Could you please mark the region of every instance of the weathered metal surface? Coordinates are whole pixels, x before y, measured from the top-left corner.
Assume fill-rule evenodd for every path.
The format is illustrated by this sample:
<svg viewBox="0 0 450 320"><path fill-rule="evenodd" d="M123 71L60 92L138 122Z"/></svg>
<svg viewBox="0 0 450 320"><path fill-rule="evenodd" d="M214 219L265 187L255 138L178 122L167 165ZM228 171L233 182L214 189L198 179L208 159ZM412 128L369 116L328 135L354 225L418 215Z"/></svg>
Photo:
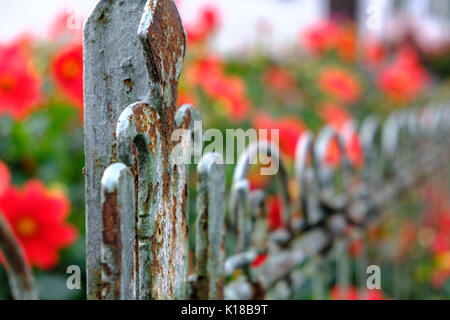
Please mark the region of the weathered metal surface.
<svg viewBox="0 0 450 320"><path fill-rule="evenodd" d="M99 278L100 262L97 255L101 238L98 233L101 225L99 186L101 172L113 161L121 161L131 168L136 180L137 207L138 277L137 295L141 299L184 299L187 293L187 263L188 251L186 210L188 193L186 167L172 161L171 152L178 141L172 141L172 133L177 127L175 122L178 78L180 74L185 51L185 36L181 21L173 1L169 0L136 1L101 1L89 18L85 28L85 97L87 216L88 280L88 298L99 298ZM189 111L180 127L189 127ZM117 121L117 132L112 131Z"/></svg>
<svg viewBox="0 0 450 320"><path fill-rule="evenodd" d="M224 263L225 255L225 175L223 161L222 157L217 154L211 153L204 156L198 167L198 183L196 233L196 271L197 275L196 290L196 298L201 299L223 299L223 291L225 279Z"/></svg>
<svg viewBox="0 0 450 320"><path fill-rule="evenodd" d="M126 106L136 101L149 101L148 75L141 46L138 38L137 29L147 0L117 1L101 0L90 15L85 25L84 34L84 95L85 161L86 189L86 218L87 282L87 294L89 299L96 299L101 297L101 261L100 254L102 238L101 191L101 181L104 170L115 160L115 137L116 123L120 114Z"/></svg>
<svg viewBox="0 0 450 320"><path fill-rule="evenodd" d="M135 201L134 179L131 172L128 167L121 163L114 163L106 169L102 179L102 247L101 251L102 267L102 287L101 298L105 300L132 300L136 299L135 267Z"/></svg>
<svg viewBox="0 0 450 320"><path fill-rule="evenodd" d="M37 300L38 296L37 291L34 285L34 280L31 268L27 261L21 246L17 241L8 223L0 211L0 250L3 254L4 259L6 263L6 269L13 298L17 300Z"/></svg>

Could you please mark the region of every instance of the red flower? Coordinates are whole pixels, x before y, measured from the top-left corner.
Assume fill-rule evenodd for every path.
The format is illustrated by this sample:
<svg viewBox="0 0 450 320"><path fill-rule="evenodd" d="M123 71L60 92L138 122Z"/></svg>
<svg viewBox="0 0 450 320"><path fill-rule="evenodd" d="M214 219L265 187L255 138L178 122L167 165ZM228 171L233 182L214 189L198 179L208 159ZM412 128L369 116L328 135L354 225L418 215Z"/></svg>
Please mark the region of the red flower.
<svg viewBox="0 0 450 320"><path fill-rule="evenodd" d="M354 258L360 257L363 254L364 250L364 242L360 239L355 239L350 242L349 245L348 251L350 256Z"/></svg>
<svg viewBox="0 0 450 320"><path fill-rule="evenodd" d="M360 139L355 127L350 113L344 109L332 104L326 104L320 108L319 114L326 123L332 126L343 139L347 156L351 164L356 168L361 168L364 163L364 154ZM330 145L327 156L327 163L335 166L339 164L340 160L339 147L336 141L332 141Z"/></svg>
<svg viewBox="0 0 450 320"><path fill-rule="evenodd" d="M187 38L188 44L194 44L201 43L208 39L211 35L217 28L219 24L219 16L218 9L214 7L210 6L204 6L200 11L197 19L197 23L190 25L185 23L185 27Z"/></svg>
<svg viewBox="0 0 450 320"><path fill-rule="evenodd" d="M371 290L367 289L361 296L357 288L353 286L349 286L348 288L344 288L337 285L330 290L330 296L332 300L387 300L382 291L375 289Z"/></svg>
<svg viewBox="0 0 450 320"><path fill-rule="evenodd" d="M82 45L78 43L72 44L60 51L53 59L51 63L51 74L54 81L60 90L79 107L82 112L83 108L83 52Z"/></svg>
<svg viewBox="0 0 450 320"><path fill-rule="evenodd" d="M335 48L339 38L339 26L335 23L331 21L320 21L305 30L301 37L302 41L308 50L314 53L319 54L325 53L327 51Z"/></svg>
<svg viewBox="0 0 450 320"><path fill-rule="evenodd" d="M230 120L235 121L243 120L246 116L251 106L249 101L246 96L246 87L245 83L240 77L234 76L229 76L225 74L222 61L218 58L214 56L208 56L194 62L190 69L188 71L188 80L190 84L197 86L203 89L207 95L221 104L224 108Z"/></svg>
<svg viewBox="0 0 450 320"><path fill-rule="evenodd" d="M432 245L432 249L435 254L439 254L444 253L448 251L450 251L450 237L448 233L444 232L438 232L435 236Z"/></svg>
<svg viewBox="0 0 450 320"><path fill-rule="evenodd" d="M341 287L337 285L331 289L330 294L330 298L333 300L359 300L359 294L358 290L354 286L350 286L347 288Z"/></svg>
<svg viewBox="0 0 450 320"><path fill-rule="evenodd" d="M270 197L267 199L268 221L269 225L269 229L273 231L279 229L283 227L283 219L282 215L283 209L283 204L281 200L278 196L272 196L274 197Z"/></svg>
<svg viewBox="0 0 450 320"><path fill-rule="evenodd" d="M322 91L341 102L352 104L358 101L361 95L361 89L360 84L358 80L354 74L346 70L336 67L332 67L323 69L319 76L319 86Z"/></svg>
<svg viewBox="0 0 450 320"><path fill-rule="evenodd" d="M349 61L353 61L356 57L357 47L356 35L355 30L349 26L345 26L340 28L339 36L337 43L337 51L341 59Z"/></svg>
<svg viewBox="0 0 450 320"><path fill-rule="evenodd" d="M10 184L11 180L11 174L7 166L0 160L0 196L6 191Z"/></svg>
<svg viewBox="0 0 450 320"><path fill-rule="evenodd" d="M59 250L72 244L77 239L77 230L72 226L65 222L70 210L70 206L69 201L66 196L61 193L48 191L42 183L36 180L26 183L22 189L11 187L0 197L0 210L4 215L24 249L26 255L30 264L38 267L42 269L49 269L55 266L58 262L58 254Z"/></svg>
<svg viewBox="0 0 450 320"><path fill-rule="evenodd" d="M390 99L397 103L406 103L416 98L427 86L429 82L429 77L427 72L424 67L420 64L417 54L413 50L407 49L402 49L397 55L393 63L380 73L377 78L377 83L382 92Z"/></svg>
<svg viewBox="0 0 450 320"><path fill-rule="evenodd" d="M22 48L21 43L15 43L7 46L0 45L0 116L3 114L8 114L15 119L21 119L28 115L30 111L40 100L41 80L31 63L31 61Z"/></svg>
<svg viewBox="0 0 450 320"><path fill-rule="evenodd" d="M277 120L273 119L269 116L265 114L259 114L254 118L253 125L258 131L263 129L267 130L267 139L271 142L276 143L271 135L271 130L275 129L279 130L279 139L278 143L281 151L288 157L292 159L295 157L295 151L298 140L300 136L306 129L303 123L299 120L295 118L291 117L282 118Z"/></svg>
<svg viewBox="0 0 450 320"><path fill-rule="evenodd" d="M300 92L297 86L296 80L293 75L289 70L279 67L270 67L262 76L262 82L263 86L269 90L274 94L277 99L281 100L281 102L291 105L296 105L301 98Z"/></svg>
<svg viewBox="0 0 450 320"><path fill-rule="evenodd" d="M374 289L367 289L365 293L365 297L361 300L387 300L389 299L385 297L383 292L382 290Z"/></svg>
<svg viewBox="0 0 450 320"><path fill-rule="evenodd" d="M378 66L383 62L386 57L386 51L382 44L377 41L373 40L365 44L364 51L364 61L369 68L374 68Z"/></svg>
<svg viewBox="0 0 450 320"><path fill-rule="evenodd" d="M262 80L263 84L267 87L281 93L286 92L290 92L295 91L297 87L295 78L293 76L288 70L278 67L272 67L266 71L263 75Z"/></svg>
<svg viewBox="0 0 450 320"><path fill-rule="evenodd" d="M354 28L348 25L339 25L333 21L321 21L306 29L302 35L301 39L307 49L314 54L323 54L333 50L337 52L341 59L353 61L356 56L356 34Z"/></svg>
<svg viewBox="0 0 450 320"><path fill-rule="evenodd" d="M325 123L330 125L338 132L342 130L352 118L351 114L345 109L335 104L331 103L327 103L319 106L319 115Z"/></svg>

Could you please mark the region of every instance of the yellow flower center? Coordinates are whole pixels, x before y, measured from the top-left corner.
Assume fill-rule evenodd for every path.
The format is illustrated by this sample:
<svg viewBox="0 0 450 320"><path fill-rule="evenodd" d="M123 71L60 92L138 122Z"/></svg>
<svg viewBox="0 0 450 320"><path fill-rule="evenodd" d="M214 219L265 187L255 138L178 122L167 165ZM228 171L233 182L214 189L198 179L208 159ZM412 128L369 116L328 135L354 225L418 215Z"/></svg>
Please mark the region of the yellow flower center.
<svg viewBox="0 0 450 320"><path fill-rule="evenodd" d="M37 225L35 221L33 219L29 218L23 218L18 221L18 222L16 226L18 235L22 237L29 237L33 235L37 229Z"/></svg>
<svg viewBox="0 0 450 320"><path fill-rule="evenodd" d="M62 74L68 78L73 78L77 76L79 74L80 70L80 66L78 60L72 58L65 60L62 65Z"/></svg>
<svg viewBox="0 0 450 320"><path fill-rule="evenodd" d="M16 84L16 79L12 76L8 74L4 74L6 75L0 75L0 90L4 92L8 92L12 91Z"/></svg>

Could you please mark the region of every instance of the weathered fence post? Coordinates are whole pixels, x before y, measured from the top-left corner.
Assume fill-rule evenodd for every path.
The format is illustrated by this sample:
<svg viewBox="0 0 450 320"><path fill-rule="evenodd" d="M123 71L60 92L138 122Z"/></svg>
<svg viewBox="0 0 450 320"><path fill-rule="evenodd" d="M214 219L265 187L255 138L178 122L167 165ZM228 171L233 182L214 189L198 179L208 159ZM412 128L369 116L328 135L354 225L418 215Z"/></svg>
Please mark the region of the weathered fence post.
<svg viewBox="0 0 450 320"><path fill-rule="evenodd" d="M102 298L101 291L102 266L99 254L102 244L102 219L100 183L104 171L111 163L119 161L131 168L136 184L137 206L137 229L135 247L137 251L137 293L139 299L183 299L187 296L188 228L186 212L188 190L186 168L172 161L171 153L176 142L172 141L172 133L178 127L188 129L190 125L190 109L182 118L186 120L177 126L176 121L177 82L180 74L185 51L185 34L176 8L172 0L157 0L111 1L101 0L86 23L84 36L85 90L86 190L88 299Z"/></svg>

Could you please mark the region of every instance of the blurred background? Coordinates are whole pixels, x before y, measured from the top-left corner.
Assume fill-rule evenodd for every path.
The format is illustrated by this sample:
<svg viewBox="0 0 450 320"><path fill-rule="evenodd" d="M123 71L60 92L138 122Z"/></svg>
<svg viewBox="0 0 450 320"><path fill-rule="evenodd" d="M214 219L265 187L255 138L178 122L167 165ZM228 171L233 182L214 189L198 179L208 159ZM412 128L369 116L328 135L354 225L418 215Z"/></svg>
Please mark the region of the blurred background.
<svg viewBox="0 0 450 320"><path fill-rule="evenodd" d="M188 36L188 47L179 92L179 105L190 102L200 110L206 128L235 128L280 129L280 148L286 158L290 175L298 137L307 130L316 132L327 124L342 133L351 121L359 122L370 113L384 119L390 112L437 101L447 101L450 97L450 1L443 0L176 0ZM67 266L78 265L85 273L84 220L82 49L82 23L97 2L93 0L0 1L0 213L6 218L23 248L36 276L40 295L44 299L84 299L86 290L67 290ZM356 299L450 299L450 211L448 174L444 173L413 191L389 208L392 215L363 238L350 244L348 253L353 280L343 288L332 276L326 277L327 291L319 297L311 290L300 290L295 299L338 299L342 297ZM281 204L271 180L260 176L255 169L251 174L252 188L264 188L269 193L267 227L273 231L280 227ZM356 270L361 259L382 266L382 290L366 293L357 278ZM347 152L354 168L364 166L360 142L352 137L347 142ZM4 267L0 264L0 299L11 299ZM340 161L339 151L329 150L329 162L334 165ZM252 265L256 269L265 262L262 254ZM227 166L228 184L234 167ZM192 202L190 216L193 224L195 212ZM196 192L192 187L191 202Z"/></svg>

